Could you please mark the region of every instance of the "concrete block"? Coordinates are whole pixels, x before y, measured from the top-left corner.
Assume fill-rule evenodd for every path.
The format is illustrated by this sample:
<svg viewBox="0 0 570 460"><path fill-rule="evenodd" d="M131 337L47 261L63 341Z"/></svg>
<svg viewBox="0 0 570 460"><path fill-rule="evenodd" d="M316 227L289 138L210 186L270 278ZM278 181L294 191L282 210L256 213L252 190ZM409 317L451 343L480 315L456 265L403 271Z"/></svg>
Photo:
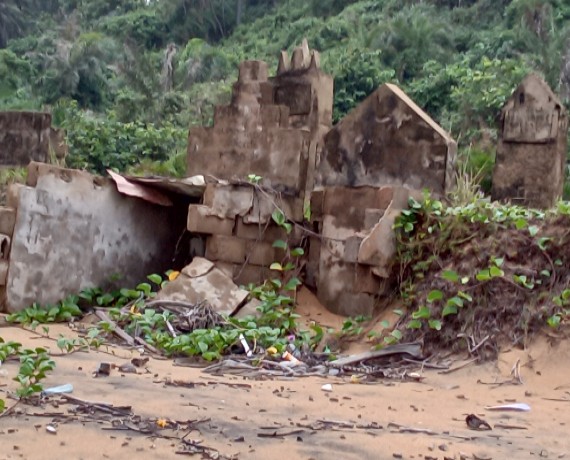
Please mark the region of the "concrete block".
<svg viewBox="0 0 570 460"><path fill-rule="evenodd" d="M263 241L272 243L277 240L281 239L285 239L287 235L284 229L270 222L267 224L248 224L244 223L243 219L238 217L236 227L236 236L240 238L250 240Z"/></svg>
<svg viewBox="0 0 570 460"><path fill-rule="evenodd" d="M5 286L7 281L8 272L9 266L9 262L6 260L0 260L0 286Z"/></svg>
<svg viewBox="0 0 570 460"><path fill-rule="evenodd" d="M234 282L239 286L247 286L250 284L259 285L261 284L272 276L271 270L266 267L251 265L239 265L234 267Z"/></svg>
<svg viewBox="0 0 570 460"><path fill-rule="evenodd" d="M380 188L370 187L349 188L347 187L331 187L326 189L324 201L323 212L326 215L335 216L336 227L342 227L359 231L365 227L365 209L371 208L380 209L387 209L392 199L393 191L391 187L384 187Z"/></svg>
<svg viewBox="0 0 570 460"><path fill-rule="evenodd" d="M235 225L235 220L232 218L223 219L213 215L209 215L210 209L208 206L191 204L189 207L188 213L187 230L193 233L224 235L231 236Z"/></svg>
<svg viewBox="0 0 570 460"><path fill-rule="evenodd" d="M6 203L7 207L10 207L16 209L18 208L19 200L19 194L21 189L26 186L23 184L16 183L8 185L7 190L7 194Z"/></svg>
<svg viewBox="0 0 570 460"><path fill-rule="evenodd" d="M347 262L356 263L358 259L358 255L360 247L361 242L363 241L363 237L358 235L353 235L344 241L343 261Z"/></svg>
<svg viewBox="0 0 570 460"><path fill-rule="evenodd" d="M0 206L0 234L8 235L12 235L14 230L16 214L16 210L13 208Z"/></svg>
<svg viewBox="0 0 570 460"><path fill-rule="evenodd" d="M364 225L363 230L366 231L372 230L378 223L383 216L386 210L382 209L368 208L365 210Z"/></svg>
<svg viewBox="0 0 570 460"><path fill-rule="evenodd" d="M358 262L365 265L370 265L379 268L376 272L378 274L384 273L389 275L396 253L396 240L393 228L396 218L401 214L401 210L397 209L388 209L382 218L367 237L361 243L358 255Z"/></svg>
<svg viewBox="0 0 570 460"><path fill-rule="evenodd" d="M221 218L233 218L246 215L253 208L253 188L250 186L207 184L203 197L203 204L210 209L209 214Z"/></svg>
<svg viewBox="0 0 570 460"><path fill-rule="evenodd" d="M241 264L245 263L246 255L246 241L238 238L219 235L214 235L206 240L206 251L205 255L206 259L213 261L221 261Z"/></svg>

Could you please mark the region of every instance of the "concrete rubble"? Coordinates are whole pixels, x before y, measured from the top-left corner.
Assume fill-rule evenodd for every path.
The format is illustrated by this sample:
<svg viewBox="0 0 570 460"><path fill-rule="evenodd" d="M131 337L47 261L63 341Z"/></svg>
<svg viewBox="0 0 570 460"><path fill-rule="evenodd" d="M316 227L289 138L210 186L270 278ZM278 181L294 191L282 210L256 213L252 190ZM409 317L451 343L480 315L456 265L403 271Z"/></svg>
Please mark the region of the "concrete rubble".
<svg viewBox="0 0 570 460"><path fill-rule="evenodd" d="M192 302L205 298L218 311L234 315L247 300L247 292L238 285L258 284L275 274L268 267L287 255L272 243L285 239L291 247L303 247L305 254L299 265L303 282L315 290L319 300L333 312L351 316L373 314L394 287L393 264L396 249L393 224L410 197L419 197L423 188L441 196L453 186L456 143L395 85L383 85L333 128L332 124L333 78L321 70L319 55L304 42L289 55L282 52L275 77L270 77L265 61L242 62L229 106L216 107L213 126L189 129L187 175L205 179L203 183L187 180L147 179L113 175L113 180L97 178L86 173L32 163L28 184L11 191L12 200L0 212L4 283L4 308L9 311L21 310L33 302L48 303L89 286L109 285L108 274L122 272L121 285L133 285L149 274L176 268L183 273L159 294L164 299ZM276 209L294 226L289 234L271 218Z"/></svg>

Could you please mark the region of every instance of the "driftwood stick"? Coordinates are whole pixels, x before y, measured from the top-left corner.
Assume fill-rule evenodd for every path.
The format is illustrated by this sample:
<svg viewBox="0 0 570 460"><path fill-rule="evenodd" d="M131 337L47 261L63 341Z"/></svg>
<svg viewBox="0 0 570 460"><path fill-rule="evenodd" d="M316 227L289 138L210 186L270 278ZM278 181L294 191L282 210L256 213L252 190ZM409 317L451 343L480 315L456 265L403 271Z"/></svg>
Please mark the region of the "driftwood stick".
<svg viewBox="0 0 570 460"><path fill-rule="evenodd" d="M109 317L105 311L96 308L95 315L103 321L107 322L112 325L114 333L125 341L128 345L132 346L136 345L134 339L129 335L121 328Z"/></svg>

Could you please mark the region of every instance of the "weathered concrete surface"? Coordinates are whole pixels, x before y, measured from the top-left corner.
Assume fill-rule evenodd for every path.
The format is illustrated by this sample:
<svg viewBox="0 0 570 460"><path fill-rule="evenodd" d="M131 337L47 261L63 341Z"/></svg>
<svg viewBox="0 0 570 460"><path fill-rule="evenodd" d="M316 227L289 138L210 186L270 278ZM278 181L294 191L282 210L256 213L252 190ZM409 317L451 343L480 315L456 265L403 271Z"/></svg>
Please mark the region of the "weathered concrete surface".
<svg viewBox="0 0 570 460"><path fill-rule="evenodd" d="M400 88L391 84L384 84L337 124L325 137L325 144L317 174L317 184L324 186L347 186L351 187L393 185L419 190L426 188L438 194L442 194L454 185L454 168L457 146L455 141L408 97Z"/></svg>
<svg viewBox="0 0 570 460"><path fill-rule="evenodd" d="M410 196L416 197L421 193L401 187L384 186L380 188L370 187L329 187L314 194L315 199L321 202L322 215L318 216L321 238L311 238L308 265L312 272L309 279L316 284L318 300L331 311L337 314L350 316L363 315L369 316L373 314L383 298L389 294L393 284L392 267L396 253L395 235L392 229L395 219L406 206ZM319 263L315 274L316 259ZM311 280L316 276L316 282Z"/></svg>
<svg viewBox="0 0 570 460"><path fill-rule="evenodd" d="M538 75L530 74L522 81L504 107L501 113L501 132L493 175L492 196L493 200L509 200L515 203L540 208L549 208L562 196L567 149L568 115L563 105L544 81Z"/></svg>
<svg viewBox="0 0 570 460"><path fill-rule="evenodd" d="M330 128L332 122L333 78L320 70L318 53L310 51L305 41L302 46L296 49L292 62L283 54L277 76L268 79L267 63L260 61L243 61L240 66L238 81L234 84L231 105L216 108L213 127L192 128L189 133L188 158L188 175L203 174L206 178L234 181L246 180L248 174L257 174L262 178L260 185L303 199L306 190L312 189L317 158L321 148L323 134Z"/></svg>
<svg viewBox="0 0 570 460"><path fill-rule="evenodd" d="M185 267L177 278L165 286L157 295L156 300L167 300L182 301L194 304L204 301L208 302L213 309L220 313L230 315L237 311L246 300L249 293L235 285L230 277L208 260L196 256L191 264Z"/></svg>
<svg viewBox="0 0 570 460"><path fill-rule="evenodd" d="M0 112L0 165L5 166L26 166L31 160L44 162L48 160L51 126L51 115L48 113L34 112Z"/></svg>
<svg viewBox="0 0 570 460"><path fill-rule="evenodd" d="M39 176L30 178L37 183L34 187L20 187L5 293L4 309L12 311L23 309L35 302L43 304L56 302L66 295L92 286L110 287L133 286L142 281L151 273L159 273L171 268L176 244L186 225L185 211L188 205L168 207L159 206L120 194L112 182L83 172L63 169L50 166L43 169ZM115 273L123 276L118 282L113 283L110 279Z"/></svg>

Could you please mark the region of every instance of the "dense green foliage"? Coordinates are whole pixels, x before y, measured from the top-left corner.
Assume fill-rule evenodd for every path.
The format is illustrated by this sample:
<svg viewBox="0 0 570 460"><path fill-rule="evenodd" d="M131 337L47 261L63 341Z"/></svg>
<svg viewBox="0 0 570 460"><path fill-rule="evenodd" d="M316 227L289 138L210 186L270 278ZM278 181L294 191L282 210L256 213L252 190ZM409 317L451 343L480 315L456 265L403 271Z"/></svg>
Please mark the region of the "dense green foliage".
<svg viewBox="0 0 570 460"><path fill-rule="evenodd" d="M71 132L71 164L100 171L107 167L124 168L142 158L160 160L182 148L181 134L189 125L211 123L214 105L227 101L231 82L236 78L236 65L243 59L264 59L274 67L280 49L291 49L306 36L311 46L321 51L323 67L335 76L335 121L341 117L380 84L389 80L401 86L466 148L484 158L493 157L495 125L499 109L524 74L532 69L544 76L550 85L567 99L570 92L570 3L560 0L151 0L4 0L0 5L0 108L51 108L63 99L75 101L84 112L73 112L74 121L60 120ZM88 147L102 136L101 147ZM148 128L148 138L138 138ZM111 141L120 132L123 139Z"/></svg>

